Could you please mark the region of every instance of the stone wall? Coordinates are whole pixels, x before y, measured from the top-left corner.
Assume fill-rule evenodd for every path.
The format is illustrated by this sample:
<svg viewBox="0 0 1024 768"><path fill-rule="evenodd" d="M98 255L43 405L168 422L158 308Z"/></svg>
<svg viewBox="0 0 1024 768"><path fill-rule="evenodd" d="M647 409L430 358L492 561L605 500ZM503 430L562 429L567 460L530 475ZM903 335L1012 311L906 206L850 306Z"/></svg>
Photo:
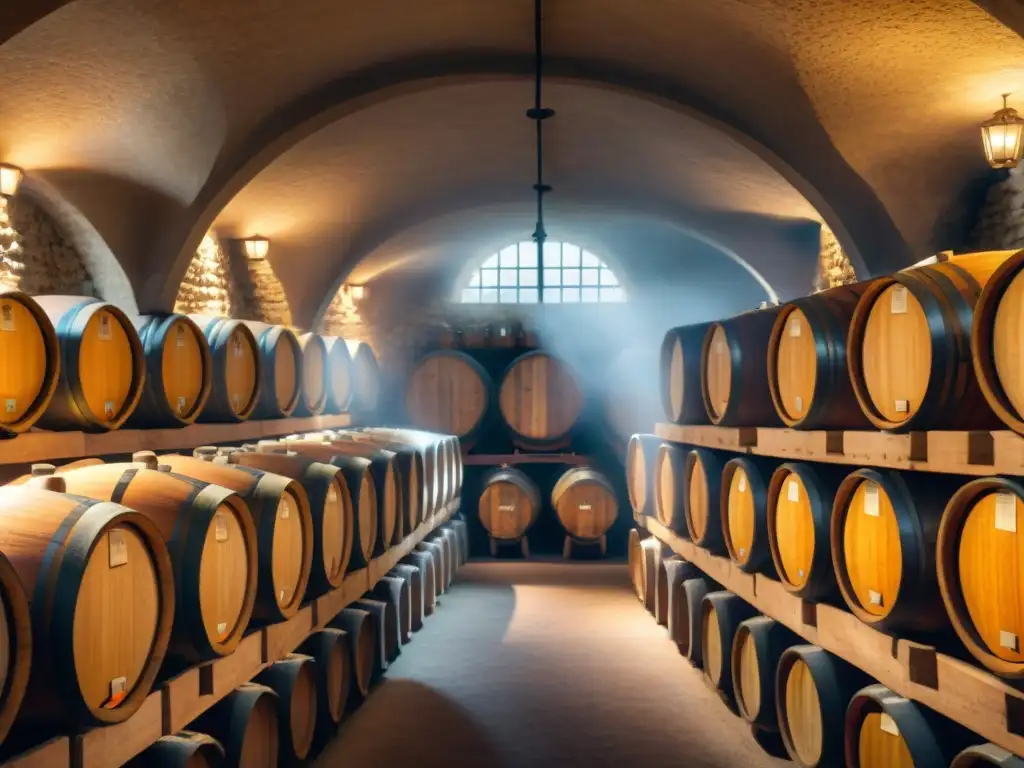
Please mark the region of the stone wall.
<svg viewBox="0 0 1024 768"><path fill-rule="evenodd" d="M208 233L204 238L187 270L186 275L180 287L175 305L175 312L183 314L205 314L217 316L232 316L233 303L228 261L215 235Z"/></svg>
<svg viewBox="0 0 1024 768"><path fill-rule="evenodd" d="M979 218L971 237L971 247L978 250L998 250L1024 248L1024 168L1015 168L1008 171L1004 178L990 186L979 214Z"/></svg>
<svg viewBox="0 0 1024 768"><path fill-rule="evenodd" d="M270 263L265 257L252 257L247 254L241 241L234 241L228 248L234 291L237 304L233 316L241 319L256 320L277 325L292 326L292 317L289 304L283 288Z"/></svg>
<svg viewBox="0 0 1024 768"><path fill-rule="evenodd" d="M816 292L839 286L856 282L858 278L851 263L831 229L823 223L821 227L820 242L820 248L817 273L814 278L813 289Z"/></svg>

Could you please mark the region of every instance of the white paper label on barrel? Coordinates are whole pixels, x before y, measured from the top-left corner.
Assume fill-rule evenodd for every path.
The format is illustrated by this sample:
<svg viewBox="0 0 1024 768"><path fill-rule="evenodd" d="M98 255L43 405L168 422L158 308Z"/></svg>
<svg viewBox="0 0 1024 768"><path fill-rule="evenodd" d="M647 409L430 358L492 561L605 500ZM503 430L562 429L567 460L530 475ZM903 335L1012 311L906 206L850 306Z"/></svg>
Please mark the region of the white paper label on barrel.
<svg viewBox="0 0 1024 768"><path fill-rule="evenodd" d="M184 347L186 340L185 331L185 327L179 324L176 328L176 347Z"/></svg>
<svg viewBox="0 0 1024 768"><path fill-rule="evenodd" d="M795 396L795 411L803 411L803 402L801 396Z"/></svg>
<svg viewBox="0 0 1024 768"><path fill-rule="evenodd" d="M800 487L798 481L795 479L791 479L788 484L787 491L787 497L790 502L799 502L800 498Z"/></svg>
<svg viewBox="0 0 1024 768"><path fill-rule="evenodd" d="M123 532L114 530L109 533L109 568L115 568L128 563L128 551L127 542Z"/></svg>
<svg viewBox="0 0 1024 768"><path fill-rule="evenodd" d="M214 517L215 523L215 540L218 542L226 542L229 536L226 514L217 512Z"/></svg>
<svg viewBox="0 0 1024 768"><path fill-rule="evenodd" d="M1015 633L1002 630L1000 630L1000 646L1017 652L1019 649L1019 644L1018 637Z"/></svg>
<svg viewBox="0 0 1024 768"><path fill-rule="evenodd" d="M185 396L179 396L177 399L177 408L179 413L184 413L186 406L187 402Z"/></svg>
<svg viewBox="0 0 1024 768"><path fill-rule="evenodd" d="M6 413L12 413L16 412L17 408L17 400L13 398L5 399L5 409Z"/></svg>
<svg viewBox="0 0 1024 768"><path fill-rule="evenodd" d="M746 552L746 548L742 547L741 547L738 552L741 557L745 556Z"/></svg>
<svg viewBox="0 0 1024 768"><path fill-rule="evenodd" d="M4 303L0 309L0 328L4 331L15 331L15 323L13 315L13 308L10 304Z"/></svg>
<svg viewBox="0 0 1024 768"><path fill-rule="evenodd" d="M905 286L899 285L895 285L891 292L891 306L890 308L891 314L905 314L907 311L907 290Z"/></svg>
<svg viewBox="0 0 1024 768"><path fill-rule="evenodd" d="M282 500L280 507L280 520L288 519L290 512L290 506L286 500Z"/></svg>
<svg viewBox="0 0 1024 768"><path fill-rule="evenodd" d="M996 494L995 515L995 528L998 530L1016 533L1017 527L1016 502L1016 495L1012 493L1001 492Z"/></svg>
<svg viewBox="0 0 1024 768"><path fill-rule="evenodd" d="M217 632L219 637L223 639L227 633L227 622L222 622L217 624Z"/></svg>
<svg viewBox="0 0 1024 768"><path fill-rule="evenodd" d="M792 315L788 323L788 331L790 337L800 337L801 333L801 324L799 318Z"/></svg>
<svg viewBox="0 0 1024 768"><path fill-rule="evenodd" d="M106 709L111 709L115 708L123 702L127 696L127 677L118 677L110 680L109 687L109 697L101 706Z"/></svg>
<svg viewBox="0 0 1024 768"><path fill-rule="evenodd" d="M877 606L882 606L882 595L878 592L873 590L869 590L868 595L870 604Z"/></svg>
<svg viewBox="0 0 1024 768"><path fill-rule="evenodd" d="M899 730L895 722L891 716L884 712L880 713L880 729L884 732L896 736L900 735Z"/></svg>
<svg viewBox="0 0 1024 768"><path fill-rule="evenodd" d="M279 591L279 602L283 604L285 600L285 589L284 591L283 589Z"/></svg>
<svg viewBox="0 0 1024 768"><path fill-rule="evenodd" d="M498 510L501 512L513 512L516 508L514 504L510 504L508 505L499 505Z"/></svg>
<svg viewBox="0 0 1024 768"><path fill-rule="evenodd" d="M337 502L337 491L334 485L332 484L329 489L327 495L327 502L332 504Z"/></svg>
<svg viewBox="0 0 1024 768"><path fill-rule="evenodd" d="M863 506L865 515L879 517L879 486L871 481L865 483L865 489Z"/></svg>
<svg viewBox="0 0 1024 768"><path fill-rule="evenodd" d="M909 401L905 400L896 400L894 404L895 406L895 411L898 413L907 413L909 408Z"/></svg>
<svg viewBox="0 0 1024 768"><path fill-rule="evenodd" d="M110 419L114 418L115 414L115 407L113 401L106 401L104 404L104 414L105 418Z"/></svg>
<svg viewBox="0 0 1024 768"><path fill-rule="evenodd" d="M746 492L747 486L745 473L741 472L739 476L738 483L738 491L742 493Z"/></svg>
<svg viewBox="0 0 1024 768"><path fill-rule="evenodd" d="M98 335L98 339L106 341L112 339L112 334L110 322L110 316L106 314L100 314L100 323Z"/></svg>

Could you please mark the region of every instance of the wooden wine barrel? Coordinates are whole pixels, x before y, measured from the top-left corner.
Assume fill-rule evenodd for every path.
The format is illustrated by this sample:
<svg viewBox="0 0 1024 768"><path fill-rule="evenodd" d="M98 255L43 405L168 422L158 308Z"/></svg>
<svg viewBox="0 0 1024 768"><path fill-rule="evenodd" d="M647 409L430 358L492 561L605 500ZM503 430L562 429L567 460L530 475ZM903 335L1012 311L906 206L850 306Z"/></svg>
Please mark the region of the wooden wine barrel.
<svg viewBox="0 0 1024 768"><path fill-rule="evenodd" d="M60 375L61 353L53 323L40 306L26 294L16 291L0 291L0 400L4 405L0 417L0 437L10 437L27 431L42 415L53 397Z"/></svg>
<svg viewBox="0 0 1024 768"><path fill-rule="evenodd" d="M504 372L499 389L498 401L500 414L512 440L518 447L529 450L549 450L569 445L573 429L581 415L583 407L583 395L574 375L564 362L542 351L533 351L520 356Z"/></svg>
<svg viewBox="0 0 1024 768"><path fill-rule="evenodd" d="M679 556L668 550L662 552L658 560L655 587L654 615L657 624L668 627L669 611L669 591L668 572L670 564L677 561L684 562Z"/></svg>
<svg viewBox="0 0 1024 768"><path fill-rule="evenodd" d="M682 474L683 482L681 487L687 528L694 543L715 554L726 554L725 542L722 527L722 516L720 511L721 479L726 456L722 453L701 448L692 448L686 455Z"/></svg>
<svg viewBox="0 0 1024 768"><path fill-rule="evenodd" d="M629 530L627 547L628 553L628 567L635 594L641 603L645 603L645 583L643 566L644 552L642 546L641 533L634 528Z"/></svg>
<svg viewBox="0 0 1024 768"><path fill-rule="evenodd" d="M656 582L658 569L664 545L654 537L647 537L640 542L641 551L640 566L640 576L642 583L643 602L646 609L653 614L655 610L657 594L657 586Z"/></svg>
<svg viewBox="0 0 1024 768"><path fill-rule="evenodd" d="M301 350L302 368L302 386L298 403L295 410L296 415L306 416L317 415L324 412L328 404L331 372L329 364L327 348L322 336L314 333L306 333L296 337Z"/></svg>
<svg viewBox="0 0 1024 768"><path fill-rule="evenodd" d="M877 428L895 431L934 429L982 429L996 426L998 422L984 398L969 358L974 310L985 284L1012 252L1002 251L954 256L938 264L911 269L871 281L861 297L850 325L848 341L848 364L854 391L865 415Z"/></svg>
<svg viewBox="0 0 1024 768"><path fill-rule="evenodd" d="M224 765L225 753L223 746L214 738L205 734L189 731L180 732L160 738L142 753L126 764L130 768L220 768Z"/></svg>
<svg viewBox="0 0 1024 768"><path fill-rule="evenodd" d="M1004 749L994 744L988 743L970 746L958 753L951 763L949 768L985 768L989 766L999 766L1003 768L1024 768L1024 760L1016 756Z"/></svg>
<svg viewBox="0 0 1024 768"><path fill-rule="evenodd" d="M458 438L448 435L443 438L447 451L448 473L448 500L449 504L459 496L461 489L459 477L459 463L461 456L460 446Z"/></svg>
<svg viewBox="0 0 1024 768"><path fill-rule="evenodd" d="M424 520L431 519L443 506L442 495L444 490L444 476L442 467L444 459L444 452L440 450L438 436L432 433L417 431L370 427L357 430L377 440L383 440L385 446L391 444L415 447L421 453L423 462L422 470L423 484L421 493L423 510L422 515Z"/></svg>
<svg viewBox="0 0 1024 768"><path fill-rule="evenodd" d="M834 569L829 525L836 493L846 474L845 469L797 462L781 464L774 472L769 483L767 501L767 529L773 563L780 581L786 590L806 600L822 601L835 595L838 591Z"/></svg>
<svg viewBox="0 0 1024 768"><path fill-rule="evenodd" d="M71 494L125 505L145 516L155 525L170 553L175 582L175 611L168 654L191 663L231 654L243 637L254 608L257 585L257 553L256 530L251 514L241 497L225 488L168 471L157 471L157 457L148 451L133 455L133 463L114 463L59 470L58 477ZM11 484L22 484L54 472L52 465L33 465L32 476L24 476Z"/></svg>
<svg viewBox="0 0 1024 768"><path fill-rule="evenodd" d="M665 335L661 350L661 361L660 374L663 409L670 421L679 424L705 424L710 423L702 394L701 379L701 362L704 342L710 323L699 323L670 329Z"/></svg>
<svg viewBox="0 0 1024 768"><path fill-rule="evenodd" d="M1021 304L1024 293L1024 279L1020 276L1024 264L1024 251L1017 251L999 265L986 284L974 308L974 321L971 331L971 343L973 366L981 391L992 410L1009 428L1024 435L1024 369L1019 352L1022 320Z"/></svg>
<svg viewBox="0 0 1024 768"><path fill-rule="evenodd" d="M844 729L847 707L856 692L869 681L863 673L827 651L812 645L794 645L782 653L775 678L776 707L781 736L790 758L801 768L823 768L844 764Z"/></svg>
<svg viewBox="0 0 1024 768"><path fill-rule="evenodd" d="M437 598L433 559L430 553L416 548L400 562L415 568L420 572L422 581L422 591L423 613L424 617L432 615L435 607Z"/></svg>
<svg viewBox="0 0 1024 768"><path fill-rule="evenodd" d="M34 300L55 326L60 352L59 377L52 398L35 424L45 429L102 432L119 428L131 414L141 397L145 375L144 353L138 334L128 316L116 306L89 297L67 296L36 296Z"/></svg>
<svg viewBox="0 0 1024 768"><path fill-rule="evenodd" d="M397 619L397 629L399 645L403 645L411 640L412 630L412 612L411 597L407 583L401 578L387 575L381 577L371 591L373 597L392 606Z"/></svg>
<svg viewBox="0 0 1024 768"><path fill-rule="evenodd" d="M212 359L209 345L203 333L193 320L184 315L162 313L137 316L134 321L144 353L145 379L141 397L137 406L125 423L128 428L166 428L186 426L196 421L210 396L212 383Z"/></svg>
<svg viewBox="0 0 1024 768"><path fill-rule="evenodd" d="M766 356L774 322L782 308L773 307L742 314L728 320L710 324L702 347L701 366L701 391L706 411L711 423L722 426L774 426L781 423L773 405L768 384Z"/></svg>
<svg viewBox="0 0 1024 768"><path fill-rule="evenodd" d="M443 551L443 547L437 542L430 540L424 540L417 545L416 549L430 554L432 561L434 572L435 594L438 598L445 590L448 582L446 570L446 560Z"/></svg>
<svg viewBox="0 0 1024 768"><path fill-rule="evenodd" d="M311 751L317 720L317 683L318 673L314 659L309 656L293 653L260 672L254 679L255 683L268 687L277 694L276 698L279 732L278 748L279 764L291 765L305 760Z"/></svg>
<svg viewBox="0 0 1024 768"><path fill-rule="evenodd" d="M378 629L373 617L368 611L349 606L341 611L335 619L330 623L330 627L342 631L347 635L354 697L354 701L359 702L368 695L372 684L376 662L376 649L378 645Z"/></svg>
<svg viewBox="0 0 1024 768"><path fill-rule="evenodd" d="M774 732L778 730L774 682L779 661L783 652L791 646L803 643L802 639L783 625L766 616L755 616L742 621L735 631L731 652L731 665L733 688L737 711L747 721L763 729Z"/></svg>
<svg viewBox="0 0 1024 768"><path fill-rule="evenodd" d="M344 339L334 336L321 336L327 351L327 401L326 412L334 414L345 413L349 408L353 395L354 374L352 358L347 344Z"/></svg>
<svg viewBox="0 0 1024 768"><path fill-rule="evenodd" d="M687 447L665 441L659 448L655 462L652 489L654 500L654 512L659 522L685 537L690 537L685 514L685 497L686 487L684 483Z"/></svg>
<svg viewBox="0 0 1024 768"><path fill-rule="evenodd" d="M684 642L684 629L687 624L687 620L684 613L685 601L682 591L682 585L687 579L700 578L702 574L693 564L675 556L667 558L663 561L665 576L665 590L667 594L667 620L666 624L670 639L681 647Z"/></svg>
<svg viewBox="0 0 1024 768"><path fill-rule="evenodd" d="M467 354L452 350L442 350L426 355L415 366L405 387L405 410L412 424L423 429L456 435L465 446L472 447L478 439L490 409L494 385L484 368Z"/></svg>
<svg viewBox="0 0 1024 768"><path fill-rule="evenodd" d="M946 502L953 496L959 481L947 476L861 469L849 474L836 494L831 521L831 539L835 574L842 594L852 612L863 622L898 633L932 633L948 630L949 621L941 599L936 568L936 545L940 521Z"/></svg>
<svg viewBox="0 0 1024 768"><path fill-rule="evenodd" d="M1020 537L1024 532L1024 488L1018 479L992 477L972 480L955 493L949 501L940 522L935 550L938 581L949 619L961 640L974 657L995 673L1010 678L1024 678L1024 655L1019 638L1024 637L1024 626L1020 613L1024 598L1017 590Z"/></svg>
<svg viewBox="0 0 1024 768"><path fill-rule="evenodd" d="M352 390L353 394L350 404L350 410L364 416L374 414L378 408L381 386L381 376L377 358L372 348L364 342L346 341L352 360Z"/></svg>
<svg viewBox="0 0 1024 768"><path fill-rule="evenodd" d="M261 392L262 366L256 340L252 332L243 321L203 315L189 315L202 331L209 345L211 356L211 392L205 407L197 418L201 422L241 422L249 418L255 409Z"/></svg>
<svg viewBox="0 0 1024 768"><path fill-rule="evenodd" d="M575 467L564 473L556 483L552 491L551 502L559 521L570 537L579 542L598 542L602 539L618 518L617 496L613 487L604 475L588 467Z"/></svg>
<svg viewBox="0 0 1024 768"><path fill-rule="evenodd" d="M483 527L492 538L503 541L519 541L536 521L541 511L541 499L539 490L536 485L525 473L510 467L502 467L487 474L482 481L482 490L478 504L479 518Z"/></svg>
<svg viewBox="0 0 1024 768"><path fill-rule="evenodd" d="M369 612L376 626L378 643L375 649L375 679L379 679L388 668L391 662L398 657L400 645L397 612L390 604L379 600L364 598L353 603L352 607Z"/></svg>
<svg viewBox="0 0 1024 768"><path fill-rule="evenodd" d="M701 611L701 643L704 662L703 672L706 683L716 691L729 708L734 708L733 689L732 649L734 637L741 622L756 615L757 611L738 596L725 591L720 591L707 594L702 602Z"/></svg>
<svg viewBox="0 0 1024 768"><path fill-rule="evenodd" d="M470 546L468 525L465 520L456 517L452 519L442 527L448 528L450 526L455 533L458 544L459 566L466 564L469 560L470 556Z"/></svg>
<svg viewBox="0 0 1024 768"><path fill-rule="evenodd" d="M696 667L701 668L703 664L701 622L703 600L707 594L721 589L717 583L707 577L695 577L683 581L679 595L680 599L678 615L680 619L676 642L681 654L685 657Z"/></svg>
<svg viewBox="0 0 1024 768"><path fill-rule="evenodd" d="M657 490L655 486L655 473L659 450L663 442L661 438L654 435L644 434L636 434L629 439L626 455L626 474L629 499L635 515L654 515Z"/></svg>
<svg viewBox="0 0 1024 768"><path fill-rule="evenodd" d="M297 649L297 653L312 657L315 663L317 707L316 740L323 740L333 733L344 717L352 684L352 665L348 634L344 631L332 628L326 628L310 635Z"/></svg>
<svg viewBox="0 0 1024 768"><path fill-rule="evenodd" d="M858 283L833 288L783 305L775 320L768 347L768 380L771 395L777 414L786 426L804 429L859 429L871 426L862 411L854 393L847 364L847 334L857 303L870 283Z"/></svg>
<svg viewBox="0 0 1024 768"><path fill-rule="evenodd" d="M260 359L261 384L259 397L253 416L257 418L271 419L288 417L297 409L303 388L303 353L297 336L289 328L253 321L242 321L249 327L257 341L257 348Z"/></svg>
<svg viewBox="0 0 1024 768"><path fill-rule="evenodd" d="M374 446L394 453L400 479L402 483L401 514L403 532L407 533L413 530L426 518L424 514L427 492L424 450L418 445L406 441L398 440L386 434L360 431L331 432L334 439L347 440Z"/></svg>
<svg viewBox="0 0 1024 768"><path fill-rule="evenodd" d="M409 596L410 608L410 629L412 633L418 631L423 627L424 607L424 575L419 567L402 562L396 565L387 575L402 579L406 584ZM411 638L411 633L408 638L403 638L403 642L409 642Z"/></svg>
<svg viewBox="0 0 1024 768"><path fill-rule="evenodd" d="M202 458L174 455L161 456L159 461L173 472L227 488L239 494L249 507L256 529L258 571L257 590L253 618L260 621L279 621L291 618L299 609L307 587L312 562L314 537L308 497L302 486L290 478L248 467L227 464L223 459L216 461L216 449L211 447L196 448L196 455Z"/></svg>
<svg viewBox="0 0 1024 768"><path fill-rule="evenodd" d="M169 553L156 526L145 516L122 505L62 494L60 477L39 478L53 491L29 486L0 487L0 547L28 594L33 638L31 674L19 717L19 728L45 723L49 727L77 727L122 722L133 714L149 693L168 649L174 615L174 580ZM8 638L20 641L24 636L20 626L8 627ZM19 681L19 671L8 672L12 685ZM17 607L12 591L10 607Z"/></svg>
<svg viewBox="0 0 1024 768"><path fill-rule="evenodd" d="M442 573L444 580L444 585L445 591L450 586L454 578L455 565L456 559L452 540L440 530L431 534L430 539L439 546L444 562Z"/></svg>
<svg viewBox="0 0 1024 768"><path fill-rule="evenodd" d="M771 576L775 575L768 530L768 483L780 463L776 460L753 457L739 456L727 461L722 472L720 498L722 531L726 549L731 560L743 571L749 573L764 573Z"/></svg>
<svg viewBox="0 0 1024 768"><path fill-rule="evenodd" d="M218 740L224 747L226 768L276 768L278 764L280 735L282 726L279 722L277 696L269 687L252 683L246 683L230 693L199 717L190 727L209 734Z"/></svg>
<svg viewBox="0 0 1024 768"><path fill-rule="evenodd" d="M12 564L4 554L0 551L0 743L5 739L18 714L28 686L33 654L32 619L29 606L29 596Z"/></svg>

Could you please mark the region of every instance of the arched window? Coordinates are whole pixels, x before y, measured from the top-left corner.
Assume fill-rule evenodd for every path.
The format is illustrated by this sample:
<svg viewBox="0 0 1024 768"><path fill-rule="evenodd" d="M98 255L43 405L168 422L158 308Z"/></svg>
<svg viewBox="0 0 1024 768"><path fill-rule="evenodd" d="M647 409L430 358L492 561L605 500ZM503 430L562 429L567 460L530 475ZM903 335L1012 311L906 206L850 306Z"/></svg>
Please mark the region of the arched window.
<svg viewBox="0 0 1024 768"><path fill-rule="evenodd" d="M625 291L617 277L604 261L589 251L567 242L547 242L539 259L536 243L529 241L510 244L487 259L480 268L474 271L459 295L461 303L469 304L602 303L618 303L626 301Z"/></svg>

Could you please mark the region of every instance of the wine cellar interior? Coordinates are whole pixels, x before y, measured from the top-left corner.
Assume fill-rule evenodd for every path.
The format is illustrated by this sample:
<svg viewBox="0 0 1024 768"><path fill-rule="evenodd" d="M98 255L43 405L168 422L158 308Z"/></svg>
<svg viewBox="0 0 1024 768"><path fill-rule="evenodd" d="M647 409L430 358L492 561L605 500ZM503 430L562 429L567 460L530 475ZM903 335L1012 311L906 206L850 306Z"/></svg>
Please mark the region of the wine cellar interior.
<svg viewBox="0 0 1024 768"><path fill-rule="evenodd" d="M0 766L11 768L418 766L423 768L589 766L1024 768L1024 169L1024 11L1018 0L465 0L349 2L326 0L10 0L0 10Z"/></svg>

